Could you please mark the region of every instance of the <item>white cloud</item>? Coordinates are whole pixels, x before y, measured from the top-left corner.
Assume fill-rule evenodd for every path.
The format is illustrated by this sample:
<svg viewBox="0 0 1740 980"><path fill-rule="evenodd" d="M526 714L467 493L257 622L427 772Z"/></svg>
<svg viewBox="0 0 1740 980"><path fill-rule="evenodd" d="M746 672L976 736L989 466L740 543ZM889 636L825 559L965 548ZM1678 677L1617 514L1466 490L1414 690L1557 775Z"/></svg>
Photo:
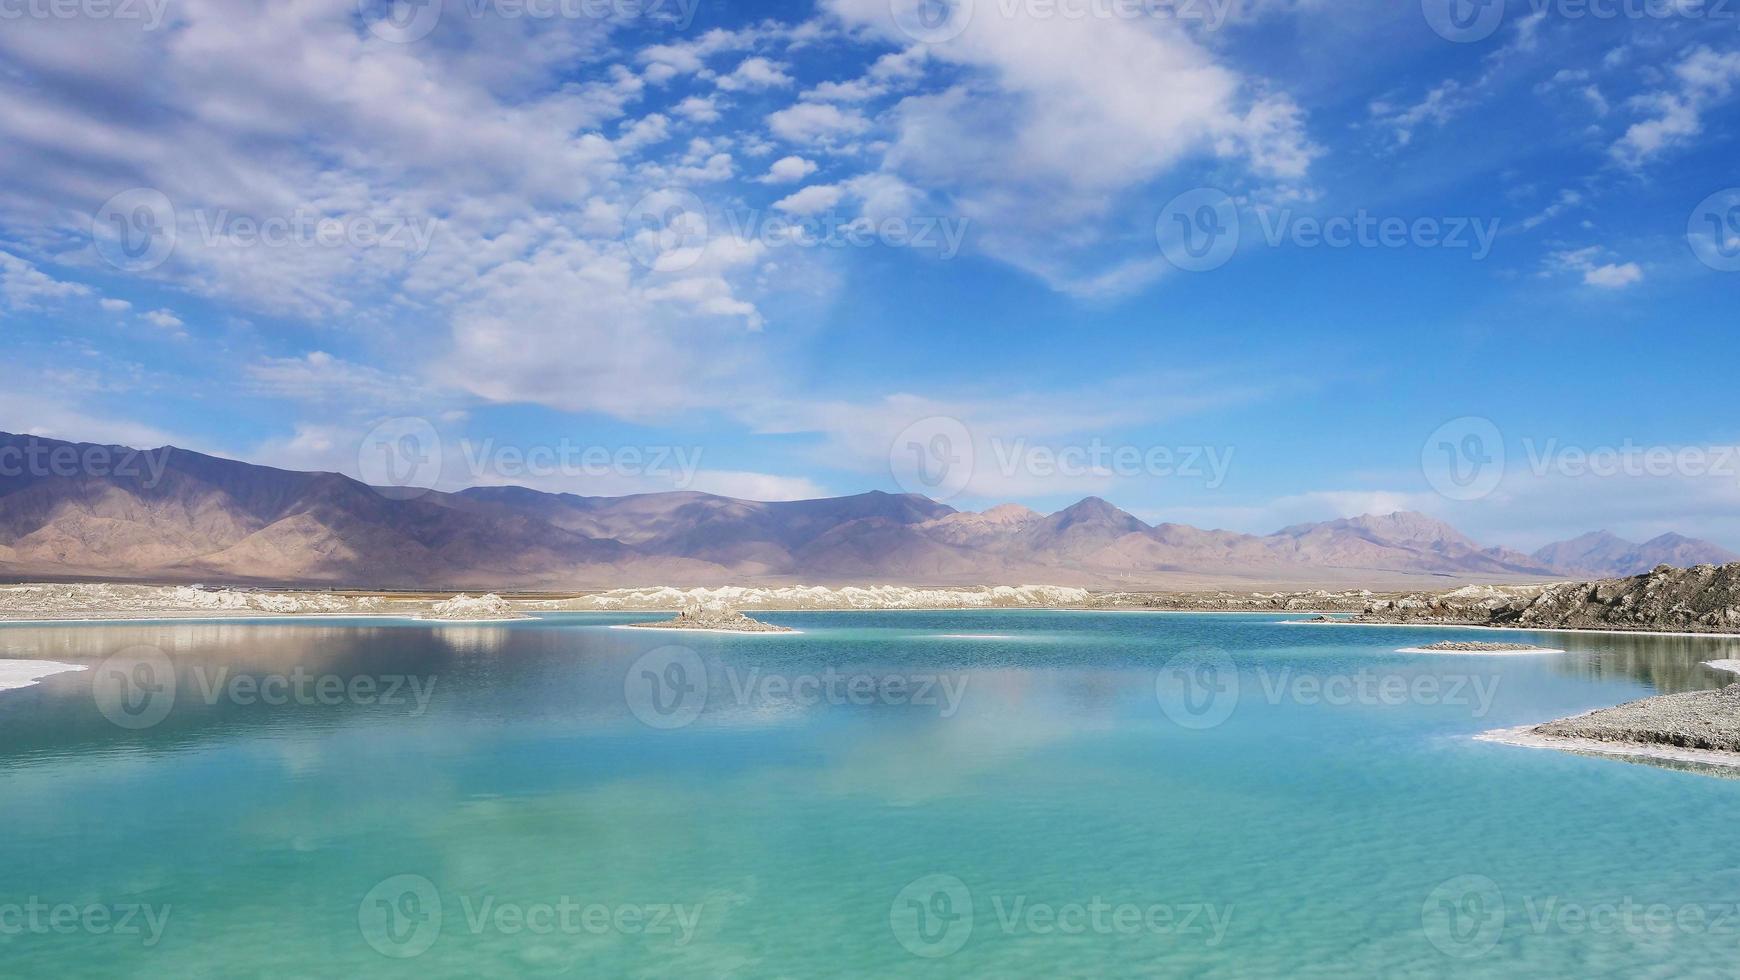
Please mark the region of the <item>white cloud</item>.
<svg viewBox="0 0 1740 980"><path fill-rule="evenodd" d="M112 416L82 409L70 404L63 391L50 398L35 394L13 391L0 391L0 417L5 419L4 430L22 434L33 434L55 439L130 446L136 448L152 448L172 444L188 446L188 440L175 437L161 429L139 422L126 415Z"/></svg>
<svg viewBox="0 0 1740 980"><path fill-rule="evenodd" d="M774 208L796 215L811 215L828 210L838 204L844 193L838 185L810 185L776 202Z"/></svg>
<svg viewBox="0 0 1740 980"><path fill-rule="evenodd" d="M1643 271L1636 262L1628 262L1623 264L1610 263L1587 270L1583 278L1584 284L1610 289L1617 289L1640 282L1643 277Z"/></svg>
<svg viewBox="0 0 1740 980"><path fill-rule="evenodd" d="M1048 468L1042 459L1049 448L1090 446L1095 438L1111 446L1125 444L1118 434L1130 427L1164 422L1228 406L1248 404L1270 397L1273 390L1226 377L1169 372L1158 378L1105 380L1089 391L1035 391L1012 395L956 392L944 398L906 392L859 400L814 401L761 398L746 401L735 409L740 417L762 434L817 433L824 438L812 451L817 463L882 478L910 476L911 458L897 442L913 425L938 416L960 422L972 443L969 453L952 447L970 466L965 498L995 502L1021 497L1102 492L1119 485L1139 485L1143 480L1102 471Z"/></svg>
<svg viewBox="0 0 1740 980"><path fill-rule="evenodd" d="M669 119L663 115L655 113L639 119L630 124L614 142L615 146L619 153L630 154L669 138Z"/></svg>
<svg viewBox="0 0 1740 980"><path fill-rule="evenodd" d="M818 103L800 103L770 114L767 121L771 131L785 140L796 143L831 143L842 137L856 136L870 128L869 120L857 109L842 109L832 104Z"/></svg>
<svg viewBox="0 0 1740 980"><path fill-rule="evenodd" d="M1530 230L1557 217L1572 208L1580 206L1583 202L1582 194L1574 190L1564 188L1553 202L1539 212L1524 219L1521 224L1522 230Z"/></svg>
<svg viewBox="0 0 1740 980"><path fill-rule="evenodd" d="M1614 159L1625 166L1636 168L1668 150L1688 144L1703 131L1702 115L1708 109L1727 100L1740 80L1740 51L1718 53L1707 47L1699 47L1686 55L1672 70L1675 89L1661 89L1634 97L1627 105L1646 114L1645 118L1631 125L1609 151Z"/></svg>
<svg viewBox="0 0 1740 980"><path fill-rule="evenodd" d="M744 60L731 74L722 76L715 80L717 87L725 91L752 91L791 86L793 78L786 73L783 66L761 56L755 56Z"/></svg>
<svg viewBox="0 0 1740 980"><path fill-rule="evenodd" d="M881 168L935 201L936 212L970 220L978 248L1039 276L1056 288L1079 291L1088 283L1132 285L1150 278L1163 263L1153 254L1131 264L1126 252L1110 262L1095 250L1106 243L1094 226L1131 194L1195 161L1240 160L1261 180L1299 180L1320 151L1305 134L1304 115L1289 97L1235 71L1178 25L1111 19L1035 18L1016 10L1011 16L972 16L958 37L929 47L928 60L955 67L956 86L901 99L888 121L893 131ZM885 0L829 0L828 7L849 24L898 41Z"/></svg>
<svg viewBox="0 0 1740 980"><path fill-rule="evenodd" d="M706 59L720 53L745 50L753 46L758 39L755 30L732 31L721 29L711 29L693 41L674 44L652 45L642 49L636 57L639 62L648 66L648 70L662 66L656 81L663 82L679 74L693 74L704 70Z"/></svg>
<svg viewBox="0 0 1740 980"><path fill-rule="evenodd" d="M245 374L254 390L267 395L303 401L329 408L363 402L378 409L387 406L427 406L433 399L433 394L412 379L341 359L323 351L313 351L301 357L259 359L245 368Z"/></svg>
<svg viewBox="0 0 1740 980"><path fill-rule="evenodd" d="M795 182L815 173L818 168L814 162L800 156L792 155L781 158L773 163L766 174L757 179L761 182L770 184Z"/></svg>
<svg viewBox="0 0 1740 980"><path fill-rule="evenodd" d="M91 295L91 289L82 284L58 280L43 272L28 260L4 251L0 251L0 293L9 308L21 311L42 309L45 302L63 300L71 297Z"/></svg>
<svg viewBox="0 0 1740 980"><path fill-rule="evenodd" d="M1583 284L1608 289L1618 289L1640 282L1645 274L1637 262L1616 262L1607 260L1607 251L1598 245L1579 249L1553 252L1546 257L1544 274L1568 272L1580 275Z"/></svg>
<svg viewBox="0 0 1740 980"><path fill-rule="evenodd" d="M183 337L187 336L183 330L185 323L172 311L165 309L159 309L142 314L141 318L151 325L163 330L171 332L174 336Z"/></svg>
<svg viewBox="0 0 1740 980"><path fill-rule="evenodd" d="M705 123L717 121L722 117L714 97L691 96L684 99L671 109L674 113L692 122Z"/></svg>
<svg viewBox="0 0 1740 980"><path fill-rule="evenodd" d="M794 477L743 471L700 470L685 489L742 499L762 501L778 501L811 499L828 496L828 491L821 485L805 477Z"/></svg>
<svg viewBox="0 0 1740 980"><path fill-rule="evenodd" d="M131 309L132 305L129 301L111 298L104 298L99 301L100 308L106 312L117 313L124 313Z"/></svg>

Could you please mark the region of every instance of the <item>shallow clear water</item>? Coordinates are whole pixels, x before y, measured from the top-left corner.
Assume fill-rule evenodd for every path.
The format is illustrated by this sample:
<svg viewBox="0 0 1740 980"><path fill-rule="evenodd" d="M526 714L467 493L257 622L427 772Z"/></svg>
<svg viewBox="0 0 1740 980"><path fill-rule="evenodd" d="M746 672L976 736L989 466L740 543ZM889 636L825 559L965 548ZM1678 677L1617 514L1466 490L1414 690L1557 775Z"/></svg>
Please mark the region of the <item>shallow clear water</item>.
<svg viewBox="0 0 1740 980"><path fill-rule="evenodd" d="M1733 640L1509 633L1571 652L1561 656L1399 656L1396 648L1483 634L1446 630L1297 626L1266 616L1004 611L765 614L802 636L698 635L606 629L638 617L567 615L504 626L430 627L360 620L0 628L0 656L92 664L0 698L0 975L13 976L1100 976L1732 976L1740 927L1740 870L1732 844L1740 781L1658 767L1477 742L1468 736L1666 691L1716 687L1725 679L1698 661L1737 656Z"/></svg>

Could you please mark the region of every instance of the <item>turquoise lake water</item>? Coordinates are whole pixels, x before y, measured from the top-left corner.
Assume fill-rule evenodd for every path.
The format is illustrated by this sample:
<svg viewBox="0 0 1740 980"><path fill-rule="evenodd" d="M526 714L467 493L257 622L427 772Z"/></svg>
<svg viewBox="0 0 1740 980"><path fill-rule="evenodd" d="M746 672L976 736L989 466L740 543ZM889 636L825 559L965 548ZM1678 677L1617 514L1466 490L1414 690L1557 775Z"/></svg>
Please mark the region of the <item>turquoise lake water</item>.
<svg viewBox="0 0 1740 980"><path fill-rule="evenodd" d="M1483 742L1470 736L1667 691L1717 687L1726 679L1698 662L1740 655L1735 640L1511 633L1567 654L1502 657L1400 655L1397 648L1491 634L1446 630L1285 625L1281 616L997 611L757 614L802 635L732 636L607 629L641 617L571 614L502 626L428 626L365 620L0 627L0 658L57 660L91 665L0 696L0 975L24 977L520 977L955 977L1736 976L1740 940L1739 779Z"/></svg>

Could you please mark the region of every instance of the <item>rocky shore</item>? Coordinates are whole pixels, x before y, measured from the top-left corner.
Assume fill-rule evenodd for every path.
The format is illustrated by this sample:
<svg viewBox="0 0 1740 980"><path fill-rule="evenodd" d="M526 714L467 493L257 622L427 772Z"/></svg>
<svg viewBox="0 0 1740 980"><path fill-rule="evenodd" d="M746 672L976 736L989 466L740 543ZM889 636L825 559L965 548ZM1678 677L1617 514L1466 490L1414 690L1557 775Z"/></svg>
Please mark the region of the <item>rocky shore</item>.
<svg viewBox="0 0 1740 980"><path fill-rule="evenodd" d="M1524 747L1541 748L1643 761L1710 774L1740 776L1740 684L1732 684L1721 690L1659 695L1542 724L1487 732L1480 739Z"/></svg>
<svg viewBox="0 0 1740 980"><path fill-rule="evenodd" d="M1536 726L1531 731L1541 736L1611 742L1661 745L1735 753L1736 764L1740 764L1740 684L1732 684L1721 690L1659 695Z"/></svg>
<svg viewBox="0 0 1740 980"><path fill-rule="evenodd" d="M1192 612L1362 612L1374 601L1403 597L1406 593L1377 593L1367 590L1311 590L1294 592L1256 592L1242 593L1226 591L1208 592L1101 592L1087 597L1078 604L1080 608L1116 610L1145 609L1159 611Z"/></svg>
<svg viewBox="0 0 1740 980"><path fill-rule="evenodd" d="M1503 642L1469 641L1442 641L1415 648L1424 652L1489 653L1563 652L1532 644Z"/></svg>
<svg viewBox="0 0 1740 980"><path fill-rule="evenodd" d="M1740 562L1723 565L1698 565L1682 570L1663 565L1645 574L1627 578L1552 585L1500 587L1470 586L1442 593L1423 593L1376 598L1349 622L1404 625L1459 625L1554 630L1605 630L1700 633L1740 633Z"/></svg>
<svg viewBox="0 0 1740 980"><path fill-rule="evenodd" d="M472 597L463 593L446 600L435 603L418 617L423 620L466 623L521 620L532 618L518 611L512 603L494 594Z"/></svg>
<svg viewBox="0 0 1740 980"><path fill-rule="evenodd" d="M667 621L627 624L631 628L713 631L739 633L793 633L798 632L791 628L757 621L737 610L721 604L708 604L688 607L679 612L674 619Z"/></svg>

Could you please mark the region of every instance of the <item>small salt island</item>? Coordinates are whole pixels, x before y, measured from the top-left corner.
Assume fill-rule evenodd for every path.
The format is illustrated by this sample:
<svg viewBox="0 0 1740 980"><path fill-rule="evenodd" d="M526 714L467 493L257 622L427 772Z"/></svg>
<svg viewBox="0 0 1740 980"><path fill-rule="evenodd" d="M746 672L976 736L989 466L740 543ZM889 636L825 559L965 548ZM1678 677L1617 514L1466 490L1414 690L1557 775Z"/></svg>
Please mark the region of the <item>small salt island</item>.
<svg viewBox="0 0 1740 980"><path fill-rule="evenodd" d="M738 633L797 633L793 628L760 622L723 603L712 602L685 606L672 621L627 624L627 628L663 629L672 630L693 630Z"/></svg>
<svg viewBox="0 0 1740 980"><path fill-rule="evenodd" d="M1731 684L1720 690L1659 695L1538 725L1483 733L1479 738L1509 744L1591 754L1656 759L1728 767L1740 767L1740 684Z"/></svg>
<svg viewBox="0 0 1740 980"><path fill-rule="evenodd" d="M1404 653L1450 653L1495 655L1500 654L1529 654L1564 653L1562 649L1549 648L1527 643L1498 641L1441 641L1424 646L1403 648L1397 651Z"/></svg>
<svg viewBox="0 0 1740 980"><path fill-rule="evenodd" d="M493 593L475 597L461 593L449 599L435 603L419 616L420 620L428 621L465 624L524 620L533 618L518 611L511 602Z"/></svg>

